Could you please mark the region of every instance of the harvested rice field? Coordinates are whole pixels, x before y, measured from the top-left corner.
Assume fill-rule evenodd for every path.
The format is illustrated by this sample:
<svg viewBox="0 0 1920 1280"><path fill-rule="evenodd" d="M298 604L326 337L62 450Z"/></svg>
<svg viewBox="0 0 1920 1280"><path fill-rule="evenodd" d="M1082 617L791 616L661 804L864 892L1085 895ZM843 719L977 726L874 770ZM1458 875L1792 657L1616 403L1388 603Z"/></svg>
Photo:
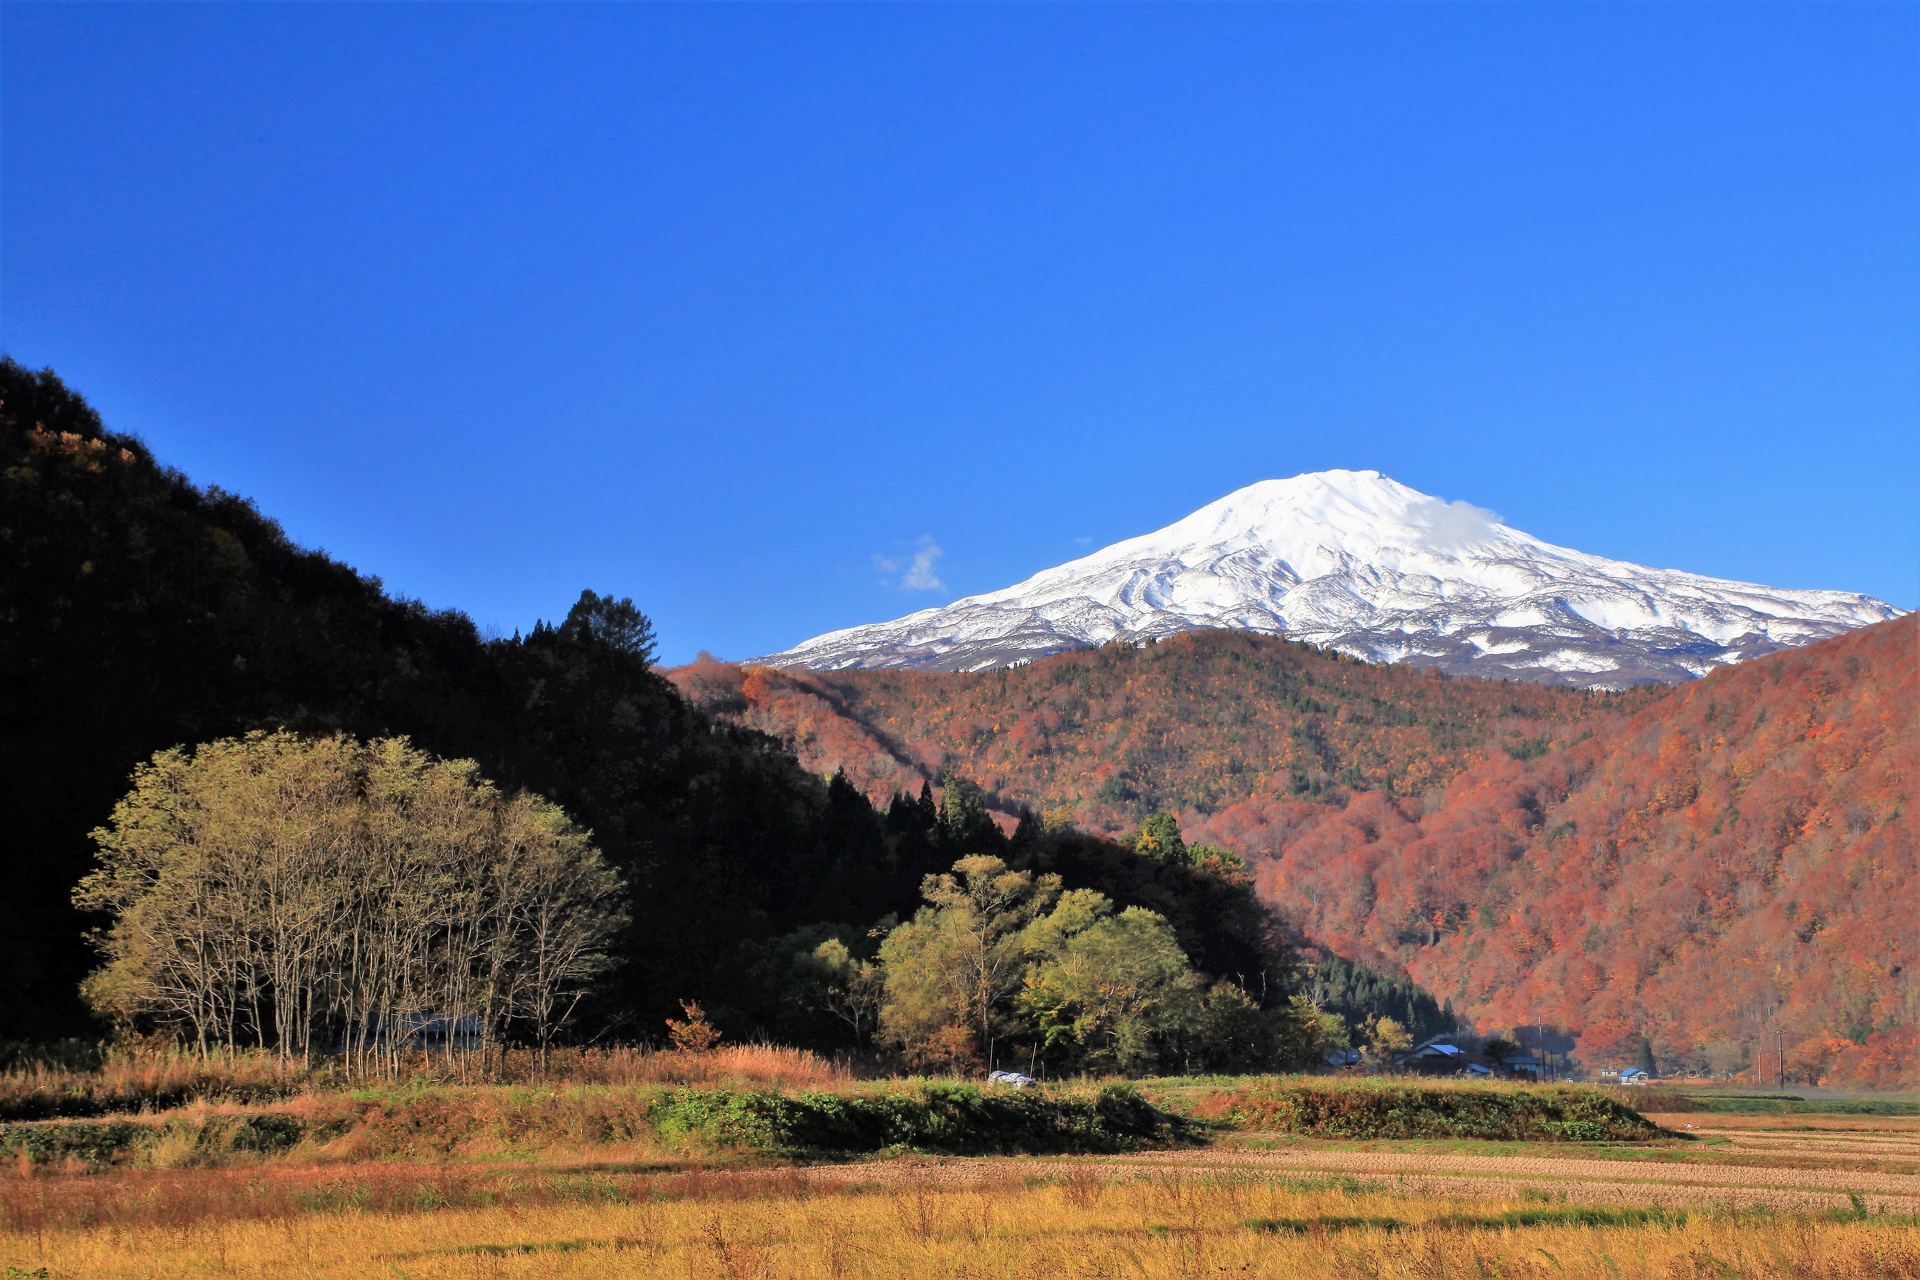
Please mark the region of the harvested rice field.
<svg viewBox="0 0 1920 1280"><path fill-rule="evenodd" d="M1549 1193L1555 1201L1612 1204L1649 1204L1701 1210L1732 1203L1798 1210L1845 1210L1858 1199L1870 1212L1912 1216L1920 1213L1920 1176L1849 1170L1720 1164L1711 1162L1597 1160L1531 1155L1478 1156L1464 1153L1351 1152L1299 1148L1280 1151L1226 1148L1097 1158L1034 1160L962 1159L892 1164L887 1179L958 1185L997 1180L1023 1172L1033 1176L1062 1177L1077 1169L1093 1169L1103 1179L1266 1180L1335 1175L1386 1188L1447 1195L1507 1197ZM842 1177L875 1177L874 1165L807 1170L807 1176L823 1184Z"/></svg>
<svg viewBox="0 0 1920 1280"><path fill-rule="evenodd" d="M1649 1116L1661 1126L1706 1140L1732 1153L1756 1153L1769 1157L1792 1156L1815 1161L1831 1159L1851 1163L1876 1160L1888 1172L1920 1173L1920 1119L1807 1116L1762 1116L1679 1114Z"/></svg>
<svg viewBox="0 0 1920 1280"><path fill-rule="evenodd" d="M685 1277L689 1278L1100 1277L1920 1277L1920 1176L1910 1156L1920 1125L1899 1117L1691 1115L1654 1117L1677 1136L1640 1144L1327 1140L1224 1130L1116 1154L943 1156L882 1152L862 1159L805 1159L635 1143L555 1145L542 1151L450 1152L437 1160L311 1156L174 1168L15 1161L0 1178L0 1275L40 1277Z"/></svg>

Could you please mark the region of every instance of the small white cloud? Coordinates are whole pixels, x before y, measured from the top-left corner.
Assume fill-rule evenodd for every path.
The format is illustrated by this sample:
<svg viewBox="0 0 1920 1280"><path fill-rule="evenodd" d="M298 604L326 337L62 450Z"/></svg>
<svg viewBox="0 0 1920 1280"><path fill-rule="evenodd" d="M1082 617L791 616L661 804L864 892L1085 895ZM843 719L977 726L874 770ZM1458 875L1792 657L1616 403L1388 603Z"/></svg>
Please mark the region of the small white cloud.
<svg viewBox="0 0 1920 1280"><path fill-rule="evenodd" d="M1073 539L1074 543L1081 545L1090 545L1093 541L1092 536L1081 536Z"/></svg>
<svg viewBox="0 0 1920 1280"><path fill-rule="evenodd" d="M931 537L923 537L911 555L905 558L881 556L874 556L875 566L885 573L901 575L897 581L889 584L908 591L945 590L945 583L937 576L936 563L943 551Z"/></svg>
<svg viewBox="0 0 1920 1280"><path fill-rule="evenodd" d="M914 553L901 585L907 590L937 590L944 589L945 584L939 579L935 570L936 561L942 554L942 549L928 538L922 547Z"/></svg>
<svg viewBox="0 0 1920 1280"><path fill-rule="evenodd" d="M1426 500L1410 509L1408 517L1413 524L1424 526L1426 531L1415 540L1417 546L1440 552L1457 552L1487 541L1502 518L1498 514L1463 501L1446 502L1438 498Z"/></svg>

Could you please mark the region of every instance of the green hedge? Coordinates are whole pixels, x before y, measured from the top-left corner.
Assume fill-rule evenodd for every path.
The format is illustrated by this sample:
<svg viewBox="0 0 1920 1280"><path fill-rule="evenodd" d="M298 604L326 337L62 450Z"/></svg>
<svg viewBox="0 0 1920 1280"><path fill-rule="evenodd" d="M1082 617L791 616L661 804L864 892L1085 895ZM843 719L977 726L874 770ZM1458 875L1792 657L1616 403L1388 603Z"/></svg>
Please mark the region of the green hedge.
<svg viewBox="0 0 1920 1280"><path fill-rule="evenodd" d="M1393 1082L1262 1079L1203 1098L1193 1110L1198 1117L1245 1129L1341 1139L1465 1138L1514 1141L1591 1142L1644 1141L1666 1136L1664 1131L1627 1106L1597 1090L1572 1086L1519 1086L1500 1084L1437 1085Z"/></svg>
<svg viewBox="0 0 1920 1280"><path fill-rule="evenodd" d="M246 1114L221 1114L195 1119L179 1117L157 1122L122 1120L70 1120L57 1122L0 1124L0 1155L16 1160L23 1152L33 1163L51 1163L75 1158L94 1165L112 1163L168 1144L180 1147L197 1162L214 1163L235 1155L270 1156L290 1151L309 1135L307 1125L290 1114L270 1112Z"/></svg>
<svg viewBox="0 0 1920 1280"><path fill-rule="evenodd" d="M828 1152L853 1153L902 1148L957 1154L1111 1152L1178 1138L1186 1130L1182 1121L1162 1113L1131 1088L1113 1085L1092 1093L983 1089L974 1085L931 1082L871 1092L785 1094L688 1088L671 1090L653 1107L652 1119L662 1138L693 1136L711 1144L786 1153Z"/></svg>

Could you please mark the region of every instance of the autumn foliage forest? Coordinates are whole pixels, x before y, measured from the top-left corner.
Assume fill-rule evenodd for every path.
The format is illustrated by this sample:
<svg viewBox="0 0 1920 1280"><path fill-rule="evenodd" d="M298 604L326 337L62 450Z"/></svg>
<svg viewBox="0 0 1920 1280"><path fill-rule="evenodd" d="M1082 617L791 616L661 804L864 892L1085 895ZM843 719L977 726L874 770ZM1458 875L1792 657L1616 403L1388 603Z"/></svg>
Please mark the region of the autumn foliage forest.
<svg viewBox="0 0 1920 1280"><path fill-rule="evenodd" d="M674 670L671 678L698 706L786 741L808 768L823 774L840 767L879 804L895 789L912 792L924 777L966 776L1012 809L1024 805L1090 830L1123 831L1155 812L1209 813L1250 798L1332 800L1362 789L1414 797L1443 786L1497 741L1524 753L1554 727L1644 705L1664 689L1605 694L1517 682L1443 679L1438 671L1368 663L1274 637L1215 630L1186 634L1140 648L1118 645L1057 655L1021 666L987 673L936 673L899 670L808 672L703 661Z"/></svg>
<svg viewBox="0 0 1920 1280"><path fill-rule="evenodd" d="M1338 809L1242 804L1196 823L1196 836L1234 845L1256 859L1261 891L1323 945L1402 970L1482 1023L1512 1026L1538 1018L1577 1039L1589 1060L1625 1060L1645 1034L1663 1065L1772 1076L1784 1048L1788 1078L1880 1087L1916 1080L1914 1029L1920 1005L1913 969L1920 884L1911 796L1916 755L1916 627L1911 616L1722 673L1679 689L1626 720L1556 733L1544 754L1526 761L1498 752L1455 778L1442 795L1415 802L1368 792Z"/></svg>
<svg viewBox="0 0 1920 1280"><path fill-rule="evenodd" d="M717 714L783 738L815 772L839 768L875 795L947 775L975 778L1009 811L1027 805L1095 829L1123 830L1160 808L1178 814L1187 841L1224 846L1250 859L1263 900L1278 908L1307 950L1347 956L1411 978L1485 1031L1543 1025L1547 1044L1596 1065L1632 1063L1645 1039L1662 1066L1773 1082L1784 1054L1787 1079L1877 1089L1920 1084L1914 963L1920 890L1911 792L1918 752L1915 620L1911 616L1675 687L1597 694L1371 665L1271 638L1220 632L1056 656L1008 671L970 674L781 671L704 661L672 673L682 690Z"/></svg>

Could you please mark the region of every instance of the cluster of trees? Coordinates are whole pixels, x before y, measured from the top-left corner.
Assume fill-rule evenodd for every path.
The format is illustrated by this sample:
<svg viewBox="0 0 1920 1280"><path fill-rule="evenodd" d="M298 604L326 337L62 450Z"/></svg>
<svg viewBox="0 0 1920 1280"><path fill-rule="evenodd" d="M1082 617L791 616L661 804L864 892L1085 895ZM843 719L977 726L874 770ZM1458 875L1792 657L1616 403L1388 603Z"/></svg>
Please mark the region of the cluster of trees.
<svg viewBox="0 0 1920 1280"><path fill-rule="evenodd" d="M803 934L787 938L788 982L798 1005L836 1017L856 1044L897 1051L911 1067L947 1070L997 1066L1060 1073L1078 1071L1140 1073L1171 1068L1234 1071L1318 1065L1330 1050L1348 1045L1347 1024L1296 994L1267 1009L1231 980L1212 979L1194 967L1166 918L1142 906L1121 907L1094 889L1063 889L1059 875L1012 869L996 856L974 855L959 859L951 872L927 877L924 904L907 922L874 931L877 949L831 935L814 944Z"/></svg>
<svg viewBox="0 0 1920 1280"><path fill-rule="evenodd" d="M489 1049L511 1037L546 1047L616 960L612 949L626 920L624 886L587 835L550 801L493 787L471 761L440 761L406 742L280 731L161 751L135 771L133 787L94 834L99 864L75 889L76 903L111 920L95 939L106 960L82 985L90 1004L123 1025L176 1032L202 1050L264 1045L289 1058L341 1053L359 1071L394 1069L408 1052ZM1057 1073L1317 1067L1357 1033L1370 1057L1381 1059L1413 1042L1403 1023L1382 1010L1439 1016L1422 992L1344 964L1312 969L1313 994L1285 993L1292 962L1249 895L1245 864L1222 849L1187 845L1170 815L1155 815L1125 843L1099 842L1111 864L1088 861L1086 836L1025 821L1009 839L992 819L977 788L956 780L940 796L893 797L874 859L954 864L923 877L911 919L885 914L862 936L828 920L789 933L764 950L760 978L772 995L838 1023L841 1043L898 1053L909 1066L955 1071L1007 1064ZM688 1022L668 1020L677 1041L707 1043L719 1034L699 1004L687 1000ZM1196 968L1195 954L1240 961L1238 981ZM853 815L867 802L837 775L828 793ZM859 878L839 875L819 889L860 897ZM1264 1001L1243 986L1250 965ZM1156 900L1182 922L1143 905Z"/></svg>
<svg viewBox="0 0 1920 1280"><path fill-rule="evenodd" d="M1245 863L1221 850L1185 846L1173 821L1162 815L1126 842L1104 839L1024 813L1010 834L1003 832L977 786L951 779L936 798L925 782L917 799L896 793L882 815L838 773L829 784L830 801L853 830L863 809L879 817L879 836L864 866L838 867L822 881L816 920L740 950L761 1005L734 1011L784 1041L899 1050L919 1065L1041 1060L1062 1071L1072 1063L1130 1069L1167 1058L1220 1060L1220 1053L1200 1049L1190 1014L1210 1000L1221 1012L1236 1001L1257 1012L1286 1008L1299 979L1294 956L1256 896ZM1184 1029L1172 1040L1157 1030L1122 1053L1097 1048L1093 1021L1066 1030L1086 1009L1063 996L1051 1021L1037 1015L1039 991L1065 992L1072 974L1090 977L1095 954L1120 966L1143 965L1173 985L1142 979L1145 1004L1126 1020L1127 1035L1167 1017ZM963 996L954 949L962 936L973 937L972 996ZM911 888L875 871L882 867L914 872ZM1273 1061L1271 1052L1242 1050L1241 1058ZM861 895L863 881L887 892ZM1021 1047L1008 1058L1008 1035Z"/></svg>
<svg viewBox="0 0 1920 1280"><path fill-rule="evenodd" d="M864 932L819 922L752 949L781 1010L773 1024L783 1038L896 1051L918 1067L1005 1066L1049 1071L1264 1070L1318 1066L1350 1044L1380 1059L1424 1036L1452 1030L1451 1016L1411 984L1338 962L1301 965L1254 894L1246 863L1225 849L1186 844L1172 815L1156 814L1122 841L1108 840L1039 820L1028 810L1010 837L1001 835L976 786L954 779L935 804L927 788L918 802L896 795L888 811L889 840L924 839L939 870L924 875L910 916L890 913ZM833 783L850 797L860 794L838 774Z"/></svg>
<svg viewBox="0 0 1920 1280"><path fill-rule="evenodd" d="M279 732L162 751L136 771L133 788L95 835L101 860L75 891L78 905L112 916L99 941L107 961L84 984L90 1004L119 1022L176 1031L201 1050L266 1045L285 1058L342 1053L362 1071L393 1064L429 1032L449 1054L459 1040L483 1051L516 1030L543 1050L611 961L608 949L624 921L623 886L585 834L553 804L523 793L508 797L481 777L472 761L439 762L397 738L363 744L343 734L314 738Z"/></svg>
<svg viewBox="0 0 1920 1280"><path fill-rule="evenodd" d="M1345 1026L1299 997L1267 1011L1231 980L1209 980L1194 969L1166 918L1141 906L1121 908L1095 889L1064 890L1059 876L1012 870L998 858L974 855L925 884L926 903L911 920L887 933L872 964L849 969L837 952L819 956L824 966L839 963L832 987L849 993L863 983L876 1004L876 1029L919 1066L979 1064L1138 1074L1167 1069L1243 1070L1318 1064L1331 1048L1346 1048Z"/></svg>
<svg viewBox="0 0 1920 1280"><path fill-rule="evenodd" d="M1315 1006L1359 1030L1361 1040L1404 1035L1408 1044L1392 1046L1402 1048L1434 1037L1456 1033L1459 1023L1450 1001L1442 1004L1430 993L1409 979L1381 972L1336 955L1328 955L1307 964L1304 993Z"/></svg>
<svg viewBox="0 0 1920 1280"><path fill-rule="evenodd" d="M843 830L824 787L773 740L702 716L652 666L651 628L632 603L585 592L563 620L511 638L485 639L466 616L387 596L378 580L295 544L241 497L201 488L158 464L138 440L106 430L93 410L56 377L0 359L0 713L0 876L0 1038L41 1039L88 1033L96 1026L77 989L96 959L85 938L104 918L73 905L72 888L95 864L90 832L107 819L136 766L159 750L285 727L315 737L343 731L363 741L401 736L442 760L472 760L505 790L546 796L582 825L628 889L628 923L611 948L622 964L605 979L579 1026L631 1037L655 1032L684 996L741 1003L733 946L809 921L822 869L866 856L844 844L879 836ZM902 868L897 899L910 901L922 868Z"/></svg>
<svg viewBox="0 0 1920 1280"><path fill-rule="evenodd" d="M1609 694L1503 680L1447 679L1407 666L1370 664L1275 637L1217 630L1185 634L1141 647L1113 646L1054 655L1011 669L972 674L890 670L827 672L777 671L702 660L672 673L689 698L721 717L785 740L808 768L824 773L844 767L855 784L876 798L944 773L972 778L1011 808L1025 804L1089 829L1118 832L1157 811L1207 814L1246 801L1301 800L1335 804L1362 790L1414 797L1444 786L1498 741L1522 750L1559 726L1634 709L1665 694L1664 686Z"/></svg>

